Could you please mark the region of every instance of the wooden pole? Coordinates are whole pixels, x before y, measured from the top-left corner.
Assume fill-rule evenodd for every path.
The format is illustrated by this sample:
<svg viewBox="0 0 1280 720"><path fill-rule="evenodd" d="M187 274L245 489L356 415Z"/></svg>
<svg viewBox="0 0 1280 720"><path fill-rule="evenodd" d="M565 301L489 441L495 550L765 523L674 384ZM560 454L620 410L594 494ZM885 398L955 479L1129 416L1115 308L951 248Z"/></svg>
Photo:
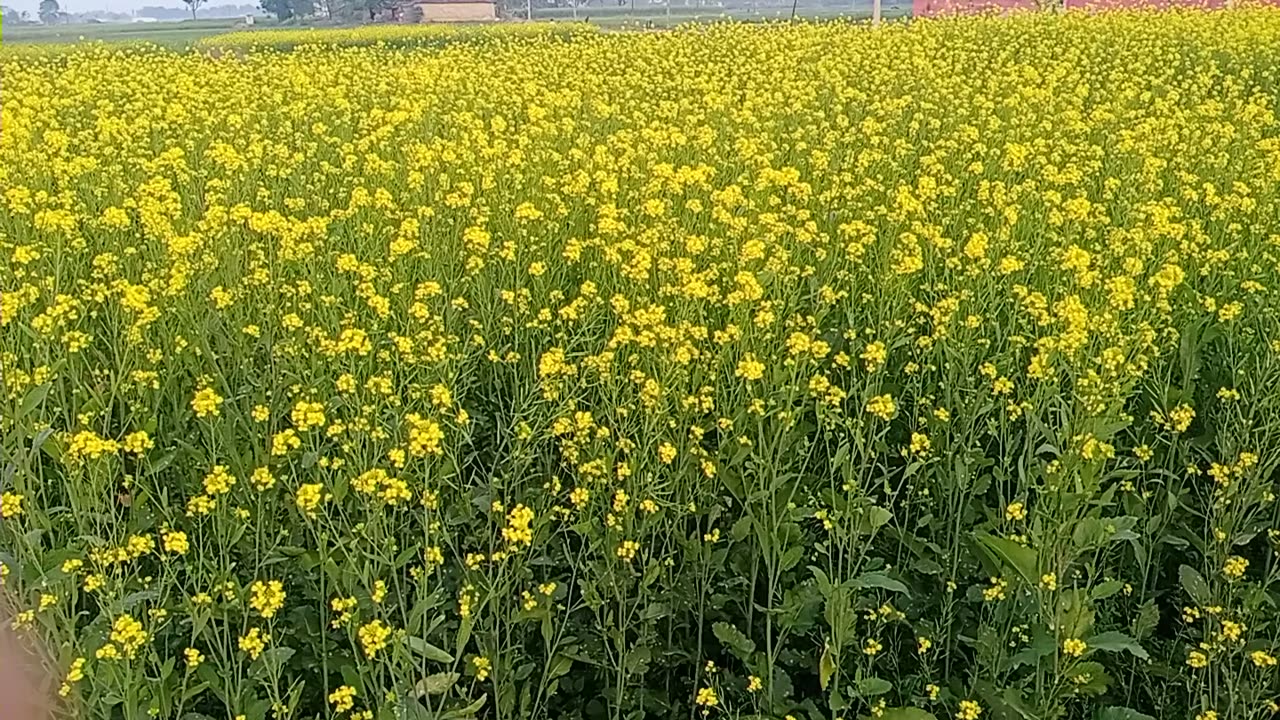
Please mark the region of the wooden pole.
<svg viewBox="0 0 1280 720"><path fill-rule="evenodd" d="M873 26L879 26L881 21L881 0L872 0L872 22Z"/></svg>

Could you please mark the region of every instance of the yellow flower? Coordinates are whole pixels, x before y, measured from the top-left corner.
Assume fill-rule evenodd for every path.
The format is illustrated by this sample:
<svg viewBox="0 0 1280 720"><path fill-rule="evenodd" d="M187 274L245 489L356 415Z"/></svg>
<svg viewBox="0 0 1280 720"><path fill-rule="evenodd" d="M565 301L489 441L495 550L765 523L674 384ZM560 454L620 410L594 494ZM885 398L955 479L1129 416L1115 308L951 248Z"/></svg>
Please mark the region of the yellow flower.
<svg viewBox="0 0 1280 720"><path fill-rule="evenodd" d="M531 545L533 538L533 531L531 524L534 518L534 512L522 504L517 504L507 515L507 526L502 529L502 536L510 546Z"/></svg>
<svg viewBox="0 0 1280 720"><path fill-rule="evenodd" d="M249 605L264 618L271 618L282 608L286 595L281 581L273 580L269 581L255 581L250 587L250 594Z"/></svg>
<svg viewBox="0 0 1280 720"><path fill-rule="evenodd" d="M883 394L872 398L866 405L866 411L871 414L883 420L887 421L891 419L896 412L896 405L891 395Z"/></svg>
<svg viewBox="0 0 1280 720"><path fill-rule="evenodd" d="M978 720L983 711L981 707L977 702L970 700L962 700L959 704L959 709L957 715L957 720Z"/></svg>
<svg viewBox="0 0 1280 720"><path fill-rule="evenodd" d="M295 502L299 510L305 515L309 517L314 517L318 508L323 501L325 497L323 490L323 485L317 483L313 484L304 484L299 487L295 497Z"/></svg>
<svg viewBox="0 0 1280 720"><path fill-rule="evenodd" d="M109 639L118 646L126 658L133 658L142 645L148 641L150 635L144 631L141 623L126 613L120 616L113 623Z"/></svg>
<svg viewBox="0 0 1280 720"><path fill-rule="evenodd" d="M218 495L229 493L231 489L237 482L236 478L228 472L225 466L218 465L213 468L211 472L205 476L203 483L204 489L206 494L211 497L215 497Z"/></svg>
<svg viewBox="0 0 1280 720"><path fill-rule="evenodd" d="M392 633L392 629L378 618L360 627L357 634L363 650L367 658L372 659L382 650L386 648Z"/></svg>
<svg viewBox="0 0 1280 720"><path fill-rule="evenodd" d="M122 444L122 448L127 452L137 455L142 455L148 450L154 448L154 442L145 431L137 431L126 436Z"/></svg>
<svg viewBox="0 0 1280 720"><path fill-rule="evenodd" d="M265 491L274 486L276 480L268 468L264 467L259 467L250 475L250 481L257 490L261 491Z"/></svg>
<svg viewBox="0 0 1280 720"><path fill-rule="evenodd" d="M247 633L239 638L238 642L238 646L240 650L248 655L251 660L256 660L264 650L268 641L267 635L259 628L255 628L250 629Z"/></svg>
<svg viewBox="0 0 1280 720"><path fill-rule="evenodd" d="M489 675L492 666L490 661L487 657L481 656L475 656L472 661L475 673L475 676L478 681L483 681L487 679Z"/></svg>
<svg viewBox="0 0 1280 720"><path fill-rule="evenodd" d="M696 693L695 701L697 705L706 708L715 708L720 704L716 693L714 689L710 687L703 687Z"/></svg>
<svg viewBox="0 0 1280 720"><path fill-rule="evenodd" d="M994 577L990 579L991 585L983 590L983 596L986 601L991 602L1006 599L1006 592L1008 584L1004 579Z"/></svg>
<svg viewBox="0 0 1280 720"><path fill-rule="evenodd" d="M1087 649L1087 645L1084 641L1077 638L1070 638L1063 641L1063 653L1071 657L1081 657Z"/></svg>
<svg viewBox="0 0 1280 720"><path fill-rule="evenodd" d="M357 695L356 691L353 687L346 685L341 685L328 695L328 701L333 707L334 713L341 713L350 711L354 705L354 700Z"/></svg>
<svg viewBox="0 0 1280 720"><path fill-rule="evenodd" d="M295 404L290 416L298 432L305 432L313 428L322 427L326 422L323 403L300 401Z"/></svg>
<svg viewBox="0 0 1280 720"><path fill-rule="evenodd" d="M629 540L625 540L618 545L616 551L616 555L623 560L629 562L633 560L640 548L639 542Z"/></svg>
<svg viewBox="0 0 1280 720"><path fill-rule="evenodd" d="M175 554L181 555L187 553L190 547L187 535L183 532L170 530L162 533L162 544L165 551Z"/></svg>
<svg viewBox="0 0 1280 720"><path fill-rule="evenodd" d="M191 402L191 406L197 417L202 418L211 416L216 417L220 414L220 408L224 399L210 388L205 387L196 392Z"/></svg>
<svg viewBox="0 0 1280 720"><path fill-rule="evenodd" d="M1243 577L1249 564L1248 559L1238 556L1231 556L1226 560L1223 570L1224 575L1230 580L1238 580Z"/></svg>
<svg viewBox="0 0 1280 720"><path fill-rule="evenodd" d="M747 353L739 362L735 371L735 377L750 381L758 381L763 377L765 368L764 364L758 361L753 353Z"/></svg>
<svg viewBox="0 0 1280 720"><path fill-rule="evenodd" d="M185 661L186 667L192 670L196 669L203 661L203 656L201 652L194 648L186 648L183 653Z"/></svg>
<svg viewBox="0 0 1280 720"><path fill-rule="evenodd" d="M884 343L880 341L874 341L866 346L860 356L864 362L864 366L867 372L874 372L884 365L887 358L887 349Z"/></svg>
<svg viewBox="0 0 1280 720"><path fill-rule="evenodd" d="M922 433L912 432L909 448L910 453L922 456L927 455L931 448L931 442L928 436Z"/></svg>
<svg viewBox="0 0 1280 720"><path fill-rule="evenodd" d="M4 492L0 497L0 518L11 519L19 517L23 512L22 504L24 499L23 495L11 492Z"/></svg>

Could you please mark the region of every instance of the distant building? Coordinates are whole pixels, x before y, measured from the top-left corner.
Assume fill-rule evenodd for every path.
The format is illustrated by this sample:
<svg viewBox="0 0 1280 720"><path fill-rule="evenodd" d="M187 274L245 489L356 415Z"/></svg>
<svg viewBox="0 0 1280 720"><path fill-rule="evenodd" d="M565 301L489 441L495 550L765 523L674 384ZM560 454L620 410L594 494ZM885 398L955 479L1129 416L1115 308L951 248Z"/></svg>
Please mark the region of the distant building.
<svg viewBox="0 0 1280 720"><path fill-rule="evenodd" d="M496 2L492 0L405 0L392 8L391 19L395 21L408 22L477 22L494 21L498 19Z"/></svg>

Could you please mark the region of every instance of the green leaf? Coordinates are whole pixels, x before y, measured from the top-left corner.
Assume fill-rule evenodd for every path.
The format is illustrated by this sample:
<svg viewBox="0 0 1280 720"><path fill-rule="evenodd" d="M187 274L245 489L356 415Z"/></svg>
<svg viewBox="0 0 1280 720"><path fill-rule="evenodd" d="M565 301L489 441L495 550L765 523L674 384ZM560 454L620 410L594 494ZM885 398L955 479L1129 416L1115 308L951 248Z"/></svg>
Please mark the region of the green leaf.
<svg viewBox="0 0 1280 720"><path fill-rule="evenodd" d="M892 519L893 515L889 510L878 506L871 506L859 519L857 524L856 531L861 534L870 534L886 524Z"/></svg>
<svg viewBox="0 0 1280 720"><path fill-rule="evenodd" d="M446 651L427 642L421 638L411 636L406 639L411 649L428 659L436 662L448 664L454 662L454 657Z"/></svg>
<svg viewBox="0 0 1280 720"><path fill-rule="evenodd" d="M1123 588L1124 582L1120 580L1110 580L1099 584L1092 589L1090 593L1091 598L1095 600L1101 600L1113 596Z"/></svg>
<svg viewBox="0 0 1280 720"><path fill-rule="evenodd" d="M1209 586L1201 574L1189 566L1181 565L1178 572L1181 585L1193 601L1199 605L1212 605L1212 596Z"/></svg>
<svg viewBox="0 0 1280 720"><path fill-rule="evenodd" d="M1011 657L1008 662L1008 669L1014 669L1023 665L1035 665L1043 658L1053 654L1056 646L1053 637L1046 633L1040 632L1035 636L1030 644Z"/></svg>
<svg viewBox="0 0 1280 720"><path fill-rule="evenodd" d="M1097 720L1156 720L1153 716L1148 715L1126 707L1110 706L1102 710L1098 715Z"/></svg>
<svg viewBox="0 0 1280 720"><path fill-rule="evenodd" d="M1132 631L1134 636L1139 640L1143 639L1151 634L1157 626L1159 619L1159 612L1153 600L1149 600L1141 606L1136 617L1133 622Z"/></svg>
<svg viewBox="0 0 1280 720"><path fill-rule="evenodd" d="M251 673L254 677L261 677L265 675L271 677L279 675L284 665L295 653L294 649L287 647L278 647L265 650L254 664Z"/></svg>
<svg viewBox="0 0 1280 720"><path fill-rule="evenodd" d="M421 703L416 700L409 700L400 708L403 714L404 720L433 720L433 715ZM394 707L394 705L389 704L385 707Z"/></svg>
<svg viewBox="0 0 1280 720"><path fill-rule="evenodd" d="M1086 695L1099 695L1105 692L1110 682L1110 677L1100 663L1090 661L1077 663L1069 669L1068 674L1076 693Z"/></svg>
<svg viewBox="0 0 1280 720"><path fill-rule="evenodd" d="M31 389L26 393L14 419L20 420L42 403L47 397L50 391L51 383L46 383Z"/></svg>
<svg viewBox="0 0 1280 720"><path fill-rule="evenodd" d="M1149 655L1135 639L1123 633L1116 631L1110 631L1093 636L1086 641L1088 648L1108 652L1117 652L1126 651L1139 658L1145 660L1149 659Z"/></svg>
<svg viewBox="0 0 1280 720"><path fill-rule="evenodd" d="M885 708L876 720L936 720L936 715L917 708L907 707L900 707L898 708Z"/></svg>
<svg viewBox="0 0 1280 720"><path fill-rule="evenodd" d="M457 681L460 677L460 674L455 672L443 672L434 674L428 676L419 681L417 685L417 691L419 696L426 695L438 695L443 694L449 690Z"/></svg>
<svg viewBox="0 0 1280 720"><path fill-rule="evenodd" d="M647 621L651 621L663 618L671 614L670 608L666 603L658 602L653 602L646 606L641 614L641 618Z"/></svg>
<svg viewBox="0 0 1280 720"><path fill-rule="evenodd" d="M551 662L547 671L547 678L552 679L566 675L572 667L574 661L572 657L562 654L558 654Z"/></svg>
<svg viewBox="0 0 1280 720"><path fill-rule="evenodd" d="M1079 521L1073 529L1072 534L1073 541L1078 548L1087 548L1102 542L1105 533L1102 521L1093 517L1086 517Z"/></svg>
<svg viewBox="0 0 1280 720"><path fill-rule="evenodd" d="M819 670L820 688L825 691L836 668L835 660L832 656L831 649L829 644L824 644L824 649L819 661Z"/></svg>
<svg viewBox="0 0 1280 720"><path fill-rule="evenodd" d="M1037 581L1037 555L1035 551L1010 540L980 533L977 537L979 542L992 552L1003 563L1017 572L1028 585L1035 585Z"/></svg>
<svg viewBox="0 0 1280 720"><path fill-rule="evenodd" d="M883 572L877 571L864 573L850 583L852 587L861 589L874 588L884 589L909 595L909 590L906 585L901 582L890 577Z"/></svg>
<svg viewBox="0 0 1280 720"><path fill-rule="evenodd" d="M487 699L488 695L481 695L478 699L466 706L447 712L440 716L440 720L467 720L474 717L484 705Z"/></svg>
<svg viewBox="0 0 1280 720"><path fill-rule="evenodd" d="M724 622L716 622L712 627L714 635L736 655L745 661L755 650L755 643L734 626Z"/></svg>
<svg viewBox="0 0 1280 720"><path fill-rule="evenodd" d="M892 689L892 683L878 677L871 677L858 680L856 684L858 694L863 697L871 697L884 694L888 692Z"/></svg>

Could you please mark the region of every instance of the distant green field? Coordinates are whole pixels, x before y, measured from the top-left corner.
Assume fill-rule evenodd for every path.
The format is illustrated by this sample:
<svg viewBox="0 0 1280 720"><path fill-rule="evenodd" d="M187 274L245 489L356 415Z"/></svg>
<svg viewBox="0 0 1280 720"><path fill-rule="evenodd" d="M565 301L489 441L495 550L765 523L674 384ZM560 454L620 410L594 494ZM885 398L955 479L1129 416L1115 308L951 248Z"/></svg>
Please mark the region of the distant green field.
<svg viewBox="0 0 1280 720"><path fill-rule="evenodd" d="M190 20L177 22L135 23L89 23L47 26L41 25L6 26L0 29L0 43L71 43L83 41L131 42L144 41L164 45L185 45L203 37L229 31L238 23L238 19L214 19L210 20Z"/></svg>
<svg viewBox="0 0 1280 720"><path fill-rule="evenodd" d="M88 23L50 26L38 25L7 26L0 28L0 43L70 43L99 41L110 42L146 42L182 48L204 38L235 30L240 19L223 19L146 23ZM568 8L541 8L534 11L534 20L586 21L608 28L622 28L626 26L665 27L692 22L708 22L726 19L753 21L784 19L792 15L791 5L778 3L729 8L710 5L694 6L678 4L669 8L645 4L636 6L622 5L581 7L575 12ZM871 13L871 0L857 0L845 6L806 7L801 3L795 10L796 17L815 19L840 17L869 18ZM909 15L912 7L906 0L885 0L881 12L886 19ZM275 24L266 19L259 19L260 26L270 27Z"/></svg>

